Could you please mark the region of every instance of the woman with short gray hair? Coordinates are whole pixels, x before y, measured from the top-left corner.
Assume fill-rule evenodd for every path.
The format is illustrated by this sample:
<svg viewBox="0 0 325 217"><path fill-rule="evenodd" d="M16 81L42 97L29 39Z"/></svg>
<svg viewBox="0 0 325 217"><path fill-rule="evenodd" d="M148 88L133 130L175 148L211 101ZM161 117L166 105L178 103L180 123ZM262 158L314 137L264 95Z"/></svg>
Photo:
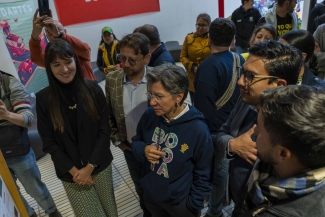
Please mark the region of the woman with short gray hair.
<svg viewBox="0 0 325 217"><path fill-rule="evenodd" d="M185 103L184 100L188 94L189 84L187 74L183 68L173 65L163 65L146 74L148 86L148 97L151 107L148 108L141 118L137 128L137 134L132 139L133 141L131 147L134 154L138 160L144 163L143 173L144 175L140 181L144 192L144 197L146 208L156 217L195 217L200 216L200 211L203 207L203 201L207 194L211 189L211 171L213 147L209 130L207 126L203 121L203 115L195 108Z"/></svg>

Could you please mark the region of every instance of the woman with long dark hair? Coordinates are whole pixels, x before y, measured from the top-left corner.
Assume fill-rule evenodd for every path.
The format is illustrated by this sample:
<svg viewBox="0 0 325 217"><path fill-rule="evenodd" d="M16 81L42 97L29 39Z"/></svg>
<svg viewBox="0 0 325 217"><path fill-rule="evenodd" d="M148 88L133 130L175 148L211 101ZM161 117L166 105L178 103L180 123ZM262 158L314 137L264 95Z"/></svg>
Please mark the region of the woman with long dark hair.
<svg viewBox="0 0 325 217"><path fill-rule="evenodd" d="M117 216L116 206L113 188L111 163L113 158L110 149L110 130L107 105L102 89L98 86L97 82L84 79L82 71L78 60L73 49L70 44L60 39L55 39L48 44L45 51L45 63L49 86L37 93L37 102L38 130L43 142L43 151L50 154L55 167L57 176L61 180L76 216L80 217Z"/></svg>

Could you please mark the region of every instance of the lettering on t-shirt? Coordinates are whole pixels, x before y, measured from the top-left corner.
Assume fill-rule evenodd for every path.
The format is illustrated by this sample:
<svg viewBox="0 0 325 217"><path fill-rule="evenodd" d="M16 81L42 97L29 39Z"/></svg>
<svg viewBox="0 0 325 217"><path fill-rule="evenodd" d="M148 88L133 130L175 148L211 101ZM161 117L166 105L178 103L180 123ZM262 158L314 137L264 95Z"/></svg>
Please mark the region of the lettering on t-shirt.
<svg viewBox="0 0 325 217"><path fill-rule="evenodd" d="M292 30L292 18L288 13L286 17L281 17L277 15L277 35L278 37L282 35L291 30Z"/></svg>
<svg viewBox="0 0 325 217"><path fill-rule="evenodd" d="M284 24L278 25L277 30L278 36L280 36L284 34L292 29L292 25L291 23L289 24Z"/></svg>

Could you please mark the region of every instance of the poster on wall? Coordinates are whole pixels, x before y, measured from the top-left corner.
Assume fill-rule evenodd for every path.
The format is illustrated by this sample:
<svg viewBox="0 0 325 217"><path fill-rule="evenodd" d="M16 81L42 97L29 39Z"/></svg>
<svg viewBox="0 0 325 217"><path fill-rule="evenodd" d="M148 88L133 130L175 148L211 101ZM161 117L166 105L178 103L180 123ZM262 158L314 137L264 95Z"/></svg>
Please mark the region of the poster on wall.
<svg viewBox="0 0 325 217"><path fill-rule="evenodd" d="M55 5L59 20L65 26L95 21L107 19L116 18L133 15L152 12L156 12L160 10L159 0L118 0L120 1L112 0L54 0Z"/></svg>
<svg viewBox="0 0 325 217"><path fill-rule="evenodd" d="M34 0L11 1L6 2L6 0L0 2L0 37L2 37L5 43L8 52L13 62L6 64L14 64L16 70L19 78L26 88L29 93L37 92L44 87L48 86L48 82L46 74L44 68L39 67L30 60L29 41L32 29L32 22L33 16L35 11ZM6 51L0 50L1 53Z"/></svg>
<svg viewBox="0 0 325 217"><path fill-rule="evenodd" d="M19 217L21 216L6 186L1 176L0 177L0 213L1 217Z"/></svg>
<svg viewBox="0 0 325 217"><path fill-rule="evenodd" d="M275 3L275 0L255 0L254 3L254 7L258 9L260 12L262 17L264 17L268 11L269 10L272 8ZM297 4L295 8L294 12L297 13L298 17L298 26L299 30L301 28L302 18L303 10L304 0L297 0Z"/></svg>

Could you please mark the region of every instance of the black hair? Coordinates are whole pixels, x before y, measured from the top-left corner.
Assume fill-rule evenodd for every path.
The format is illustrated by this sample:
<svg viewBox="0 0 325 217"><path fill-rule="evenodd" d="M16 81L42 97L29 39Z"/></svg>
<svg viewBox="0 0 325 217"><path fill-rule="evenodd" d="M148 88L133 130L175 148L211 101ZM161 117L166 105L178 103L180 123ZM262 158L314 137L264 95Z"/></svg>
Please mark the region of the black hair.
<svg viewBox="0 0 325 217"><path fill-rule="evenodd" d="M68 59L73 58L75 62L76 68L75 78L77 92L80 92L81 100L80 105L84 106L85 109L90 116L93 121L96 122L100 119L95 105L96 102L93 100L95 97L90 89L90 85L89 81L84 79L83 73L78 59L71 45L67 42L61 39L54 39L48 43L45 50L45 54L44 58L45 62L45 67L49 83L49 95L48 99L50 116L52 121L54 130L59 130L60 132L64 132L64 123L60 109L60 101L59 99L62 94L60 85L59 81L55 77L51 69L51 63L57 59Z"/></svg>
<svg viewBox="0 0 325 217"><path fill-rule="evenodd" d="M158 30L154 25L146 24L142 26L138 28L137 27L137 32L141 33L147 36L150 42L150 45L153 46L160 45L161 43L160 36Z"/></svg>
<svg viewBox="0 0 325 217"><path fill-rule="evenodd" d="M236 28L234 23L230 20L225 18L217 18L210 24L209 31L209 36L214 46L222 46L229 47L234 37L236 32Z"/></svg>
<svg viewBox="0 0 325 217"><path fill-rule="evenodd" d="M272 88L265 91L262 94L260 98L260 110L264 117L264 126L269 135L272 145L280 145L289 149L297 158L301 164L312 169L323 167L325 166L325 135L324 131L325 127L325 90L324 88L301 85L290 85L288 86Z"/></svg>
<svg viewBox="0 0 325 217"><path fill-rule="evenodd" d="M261 58L265 64L265 70L268 72L269 76L275 76L285 80L289 86L291 84L296 84L303 62L303 57L301 52L296 48L290 45L284 44L280 42L270 40L272 41L263 41L256 44L249 48L249 54ZM270 85L272 83L276 80L272 78L268 80Z"/></svg>
<svg viewBox="0 0 325 217"><path fill-rule="evenodd" d="M244 2L247 1L248 2L250 0L241 0L242 5L244 5Z"/></svg>
<svg viewBox="0 0 325 217"><path fill-rule="evenodd" d="M288 0L278 0L278 4L279 6L283 6L283 4ZM289 4L290 3L294 0L289 0Z"/></svg>
<svg viewBox="0 0 325 217"><path fill-rule="evenodd" d="M99 45L103 44L104 42L103 38L103 34L102 33L101 38ZM114 33L113 34L114 40L118 40L117 39Z"/></svg>
<svg viewBox="0 0 325 217"><path fill-rule="evenodd" d="M124 36L119 43L119 50L124 47L129 47L133 49L136 55L141 54L144 56L148 54L150 50L149 41L148 37L141 33L134 33Z"/></svg>
<svg viewBox="0 0 325 217"><path fill-rule="evenodd" d="M288 32L287 32L280 37L283 39L289 44L295 47L301 51L301 52L306 53L305 63L309 61L309 68L315 73L317 73L317 67L318 61L317 63L317 58L314 53L315 41L313 35L309 32L305 30L292 30Z"/></svg>

